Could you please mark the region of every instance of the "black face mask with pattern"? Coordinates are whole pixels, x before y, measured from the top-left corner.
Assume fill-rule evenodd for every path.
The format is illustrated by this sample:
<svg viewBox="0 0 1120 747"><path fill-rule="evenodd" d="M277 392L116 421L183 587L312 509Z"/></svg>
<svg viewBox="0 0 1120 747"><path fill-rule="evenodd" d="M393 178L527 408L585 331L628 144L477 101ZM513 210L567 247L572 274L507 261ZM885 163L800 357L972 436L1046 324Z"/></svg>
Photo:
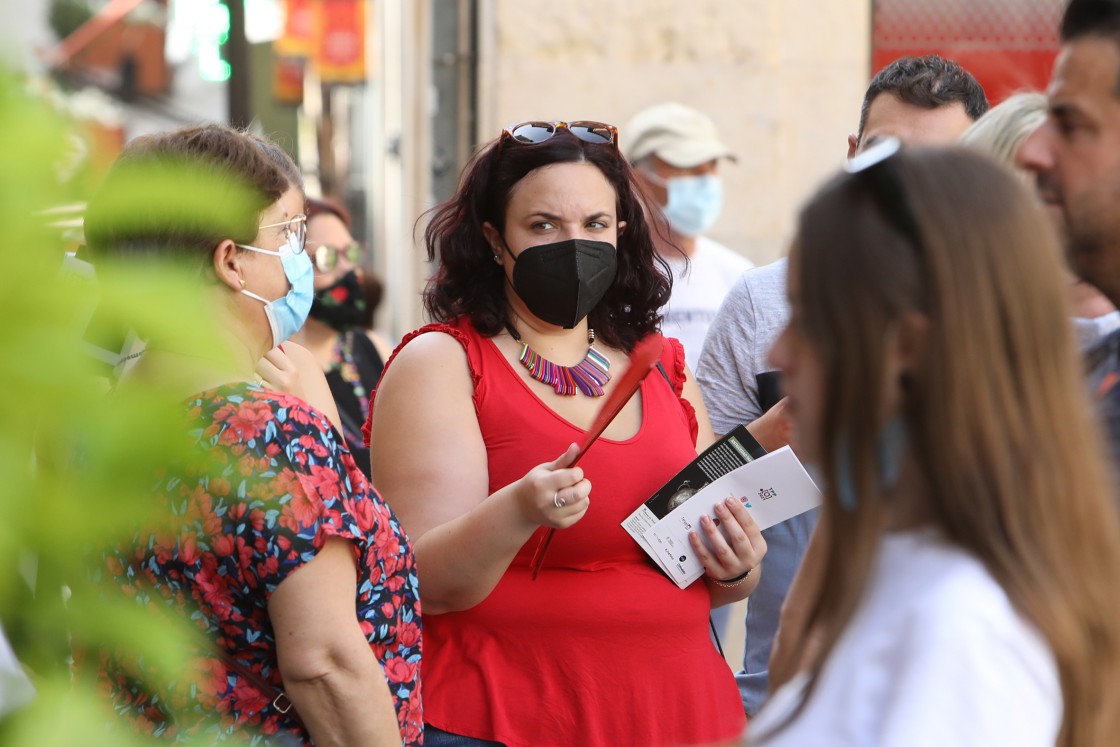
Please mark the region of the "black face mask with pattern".
<svg viewBox="0 0 1120 747"><path fill-rule="evenodd" d="M513 288L530 312L545 322L566 328L573 328L593 310L611 287L617 271L617 252L614 246L606 242L578 239L528 247L516 256L512 280ZM513 257L512 252L503 240L506 251Z"/></svg>
<svg viewBox="0 0 1120 747"><path fill-rule="evenodd" d="M366 315L366 305L363 288L355 270L350 270L331 286L315 291L312 305L309 314L311 318L318 320L339 331L345 331L362 323Z"/></svg>

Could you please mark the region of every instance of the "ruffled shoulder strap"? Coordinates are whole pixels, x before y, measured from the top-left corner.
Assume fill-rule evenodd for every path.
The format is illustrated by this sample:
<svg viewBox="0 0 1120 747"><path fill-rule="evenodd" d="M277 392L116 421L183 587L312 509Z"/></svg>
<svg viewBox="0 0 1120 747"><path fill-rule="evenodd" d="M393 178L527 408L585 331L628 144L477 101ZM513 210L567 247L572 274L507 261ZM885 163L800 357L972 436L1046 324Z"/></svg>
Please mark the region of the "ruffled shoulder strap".
<svg viewBox="0 0 1120 747"><path fill-rule="evenodd" d="M361 429L365 446L369 446L373 412L377 389L399 352L413 339L423 334L437 332L449 335L461 345L466 353L473 387L477 390L480 379L477 357L479 353L478 348L478 337L471 327L469 319L464 317L452 322L431 323L406 334L386 361L377 385L370 394L367 418Z"/></svg>
<svg viewBox="0 0 1120 747"><path fill-rule="evenodd" d="M663 380L667 379L669 385L676 396L688 424L692 440L695 445L698 434L698 425L695 410L691 402L683 396L683 389L686 379L686 364L683 346L677 338L662 337L663 347L659 362L660 370L650 374Z"/></svg>
<svg viewBox="0 0 1120 747"><path fill-rule="evenodd" d="M676 338L662 337L663 345L662 353L659 361L664 369L675 394L681 396L686 378L685 373L685 358L682 344Z"/></svg>

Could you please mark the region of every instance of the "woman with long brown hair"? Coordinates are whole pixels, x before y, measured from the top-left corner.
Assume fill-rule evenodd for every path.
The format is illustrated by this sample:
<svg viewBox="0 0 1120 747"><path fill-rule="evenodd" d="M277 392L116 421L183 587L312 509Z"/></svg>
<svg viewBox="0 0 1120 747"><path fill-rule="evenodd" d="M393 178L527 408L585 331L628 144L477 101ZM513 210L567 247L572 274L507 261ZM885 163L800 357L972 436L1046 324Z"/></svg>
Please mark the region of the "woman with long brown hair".
<svg viewBox="0 0 1120 747"><path fill-rule="evenodd" d="M797 582L807 611L803 630L775 652L774 677L787 679L751 726L755 744L910 745L1111 745L1119 732L1115 699L1120 693L1120 614L1115 582L1120 572L1120 533L1103 443L1092 419L1069 325L1063 261L1052 227L1014 176L981 156L960 150L900 151L894 141L822 188L803 209L790 258L791 320L770 355L783 374L803 458L817 467L825 497L814 569Z"/></svg>

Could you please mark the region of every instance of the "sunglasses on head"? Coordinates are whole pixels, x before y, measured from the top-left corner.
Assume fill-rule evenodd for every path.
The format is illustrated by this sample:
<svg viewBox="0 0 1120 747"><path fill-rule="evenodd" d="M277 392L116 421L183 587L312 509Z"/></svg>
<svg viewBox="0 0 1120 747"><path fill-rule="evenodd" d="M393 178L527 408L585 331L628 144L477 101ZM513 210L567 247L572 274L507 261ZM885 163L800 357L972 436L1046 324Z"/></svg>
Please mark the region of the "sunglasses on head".
<svg viewBox="0 0 1120 747"><path fill-rule="evenodd" d="M356 265L361 257L362 253L362 245L357 242L353 242L345 247L339 248L324 244L316 245L311 253L315 268L318 272L323 273L329 272L335 268L342 257L348 260L351 264Z"/></svg>
<svg viewBox="0 0 1120 747"><path fill-rule="evenodd" d="M591 121L561 122L527 121L504 128L499 140L499 149L506 140L525 145L538 144L549 140L561 130L566 130L581 141L597 145L613 145L617 151L617 128L606 123Z"/></svg>
<svg viewBox="0 0 1120 747"><path fill-rule="evenodd" d="M884 137L846 162L844 169L847 173L860 176L870 188L874 199L890 223L917 248L922 246L921 234L916 220L907 200L904 188L893 167L891 159L902 147L901 141L893 137Z"/></svg>

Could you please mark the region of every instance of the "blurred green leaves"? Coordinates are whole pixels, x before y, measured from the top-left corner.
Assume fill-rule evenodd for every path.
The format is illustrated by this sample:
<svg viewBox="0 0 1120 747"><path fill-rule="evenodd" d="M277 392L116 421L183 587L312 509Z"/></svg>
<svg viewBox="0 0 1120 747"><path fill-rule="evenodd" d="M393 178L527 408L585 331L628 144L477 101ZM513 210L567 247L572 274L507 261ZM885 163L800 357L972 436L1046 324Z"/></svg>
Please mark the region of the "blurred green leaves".
<svg viewBox="0 0 1120 747"><path fill-rule="evenodd" d="M59 166L70 158L74 148L68 124L24 91L18 81L0 70L0 228L0 400L0 620L20 659L29 669L38 694L32 704L0 721L0 743L12 745L141 745L148 740L110 726L116 719L104 695L96 693L89 675L73 676L70 657L73 643L94 650L102 646L130 652L161 671L177 672L195 644L189 630L154 617L118 588L96 585L97 547L157 515L151 492L160 468L178 460L187 446L184 432L172 426L182 412L179 393L133 390L129 397L109 393L107 377L111 368L90 354L85 336L91 308L105 324L124 330L138 318L150 332L191 346L211 330L208 311L201 307L197 282L174 282L152 270L123 268L97 281L63 269L66 246L60 231L47 225L44 209L86 199L95 174L80 174L61 184ZM198 186L181 173L172 175L185 204L198 205ZM31 585L19 569L33 568Z"/></svg>

